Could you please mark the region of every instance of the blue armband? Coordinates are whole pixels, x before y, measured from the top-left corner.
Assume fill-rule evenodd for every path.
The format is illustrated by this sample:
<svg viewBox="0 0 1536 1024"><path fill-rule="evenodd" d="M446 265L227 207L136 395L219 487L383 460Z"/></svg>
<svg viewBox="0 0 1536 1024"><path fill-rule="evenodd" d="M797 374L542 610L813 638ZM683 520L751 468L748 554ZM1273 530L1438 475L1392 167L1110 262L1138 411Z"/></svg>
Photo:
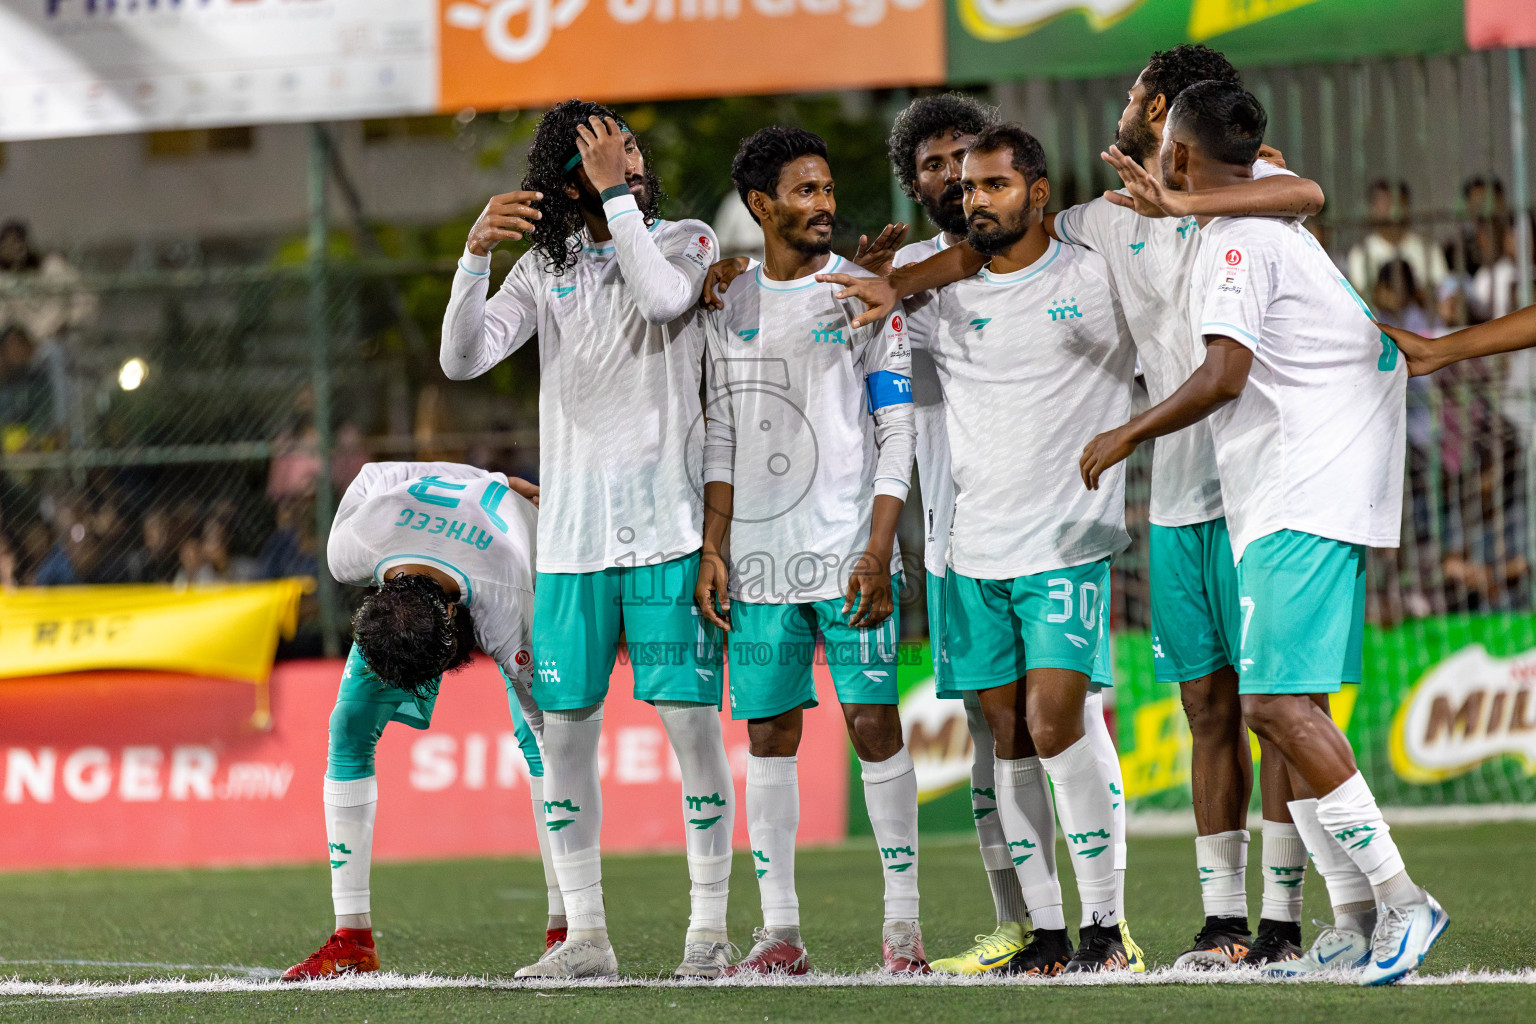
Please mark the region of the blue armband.
<svg viewBox="0 0 1536 1024"><path fill-rule="evenodd" d="M912 404L911 381L909 377L886 370L879 370L866 376L866 384L868 411L872 414L880 409L903 404Z"/></svg>

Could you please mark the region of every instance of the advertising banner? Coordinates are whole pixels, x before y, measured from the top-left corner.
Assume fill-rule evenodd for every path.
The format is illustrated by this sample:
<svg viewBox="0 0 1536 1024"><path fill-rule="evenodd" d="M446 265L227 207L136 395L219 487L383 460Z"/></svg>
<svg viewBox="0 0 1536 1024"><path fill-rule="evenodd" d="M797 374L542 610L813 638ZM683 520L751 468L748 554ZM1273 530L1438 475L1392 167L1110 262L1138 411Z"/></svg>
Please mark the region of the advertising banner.
<svg viewBox="0 0 1536 1024"><path fill-rule="evenodd" d="M1375 56L1445 52L1462 46L1462 0L949 0L949 79L958 84L1007 79L1096 76L1139 71L1151 52L1187 42L1203 43L1224 52L1236 66L1336 61Z"/></svg>
<svg viewBox="0 0 1536 1024"><path fill-rule="evenodd" d="M1423 619L1388 628L1367 625L1365 637L1364 681L1358 686L1345 686L1331 701L1333 716L1348 735L1361 768L1381 804L1414 807L1465 804L1527 803L1536 801L1536 616L1510 614ZM1189 732L1175 688L1153 681L1147 635L1118 636L1116 664L1120 746L1126 793L1133 810L1181 810L1189 807Z"/></svg>
<svg viewBox="0 0 1536 1024"><path fill-rule="evenodd" d="M251 728L249 688L204 678L153 673L98 673L11 681L0 686L0 870L112 866L195 866L316 862L324 858L326 843L321 799L329 720L342 671L341 660L280 663L273 672L271 729ZM445 681L429 731L392 723L378 747L379 803L374 851L381 860L537 853L527 770L514 735L504 686L492 662L482 658ZM649 705L632 700L633 673L623 663L614 671L599 753L604 797L603 845L609 850L683 850L682 793L663 725ZM840 842L846 835L848 747L841 715L808 714L800 755L801 797L800 841L808 843ZM735 838L738 849L747 849L743 804L747 745L745 723L726 723L725 737L738 797ZM817 686L827 707L836 707L824 666L817 668Z"/></svg>
<svg viewBox="0 0 1536 1024"><path fill-rule="evenodd" d="M609 101L937 84L946 76L943 0L223 0L0 0L0 141L173 128L542 106L572 96Z"/></svg>
<svg viewBox="0 0 1536 1024"><path fill-rule="evenodd" d="M300 598L313 583L302 578L185 588L159 584L23 588L0 592L0 679L99 669L154 669L262 683L269 677L279 636L291 636L296 626Z"/></svg>
<svg viewBox="0 0 1536 1024"><path fill-rule="evenodd" d="M1474 49L1517 48L1536 47L1536 4L1517 2L1510 0L1465 0L1466 33L1468 45Z"/></svg>

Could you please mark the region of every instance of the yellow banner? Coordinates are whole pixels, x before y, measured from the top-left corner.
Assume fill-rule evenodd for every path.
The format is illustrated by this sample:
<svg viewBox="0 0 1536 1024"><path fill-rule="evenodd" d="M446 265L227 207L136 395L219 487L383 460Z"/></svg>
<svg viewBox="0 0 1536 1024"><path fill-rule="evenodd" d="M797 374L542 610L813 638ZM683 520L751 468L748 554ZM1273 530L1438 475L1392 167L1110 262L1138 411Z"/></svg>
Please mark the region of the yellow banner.
<svg viewBox="0 0 1536 1024"><path fill-rule="evenodd" d="M269 678L279 635L291 636L296 627L300 597L314 586L310 579L286 579L268 582L180 588L168 585L131 585L24 588L0 593L0 679L102 669L151 669L262 683Z"/></svg>

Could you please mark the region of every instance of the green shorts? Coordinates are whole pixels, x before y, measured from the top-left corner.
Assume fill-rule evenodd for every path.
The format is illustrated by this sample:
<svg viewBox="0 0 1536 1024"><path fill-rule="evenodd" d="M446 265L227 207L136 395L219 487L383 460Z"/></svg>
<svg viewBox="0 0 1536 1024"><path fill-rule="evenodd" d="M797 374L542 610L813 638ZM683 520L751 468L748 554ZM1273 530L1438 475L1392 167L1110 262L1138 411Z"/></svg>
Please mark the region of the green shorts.
<svg viewBox="0 0 1536 1024"><path fill-rule="evenodd" d="M327 777L343 781L372 775L374 749L385 726L391 721L401 722L413 728L424 730L430 726L437 696L418 697L383 682L368 666L355 645L349 651L330 724ZM502 671L516 738L532 777L543 776L542 757L537 739L525 719L511 681Z"/></svg>
<svg viewBox="0 0 1536 1024"><path fill-rule="evenodd" d="M1224 666L1237 664L1240 615L1237 579L1225 517L1179 527L1150 526L1151 623L1154 676L1159 683L1180 683L1199 679Z"/></svg>
<svg viewBox="0 0 1536 1024"><path fill-rule="evenodd" d="M570 710L592 706L606 698L622 635L634 673L634 697L647 702L672 701L720 705L723 677L721 632L701 618L692 598L700 564L698 551L684 557L649 566L609 568L589 573L537 573L532 631L536 665L532 696L542 710Z"/></svg>
<svg viewBox="0 0 1536 1024"><path fill-rule="evenodd" d="M1099 687L1112 684L1107 647L1107 630L1101 613L1108 609L1109 557L1091 563L1003 580L973 579L951 570L946 577L942 658L949 670L944 682L947 691L984 690L1022 679L1028 669L1062 668L1084 673Z"/></svg>
<svg viewBox="0 0 1536 1024"><path fill-rule="evenodd" d="M1303 694L1339 692L1341 683L1357 683L1361 680L1365 597L1366 550L1363 546L1286 529L1260 538L1249 544L1236 570L1242 619L1240 642L1240 694Z"/></svg>
<svg viewBox="0 0 1536 1024"><path fill-rule="evenodd" d="M732 630L729 647L731 715L735 720L769 718L797 709L817 706L813 670L818 635L840 703L898 705L897 642L899 635L899 609L877 627L866 629L849 628L843 609L843 597L799 604L761 604L735 600L730 607ZM893 595L899 591L899 577L893 580Z"/></svg>

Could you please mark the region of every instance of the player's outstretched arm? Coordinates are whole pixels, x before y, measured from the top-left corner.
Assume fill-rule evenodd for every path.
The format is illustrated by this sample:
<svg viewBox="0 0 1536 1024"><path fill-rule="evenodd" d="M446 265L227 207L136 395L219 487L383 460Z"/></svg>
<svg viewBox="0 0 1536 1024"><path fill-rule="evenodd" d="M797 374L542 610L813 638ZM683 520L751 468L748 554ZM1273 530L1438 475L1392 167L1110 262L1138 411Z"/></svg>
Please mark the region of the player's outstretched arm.
<svg viewBox="0 0 1536 1024"><path fill-rule="evenodd" d="M1169 398L1147 410L1120 427L1096 436L1086 445L1080 461L1080 472L1086 487L1096 491L1102 474L1128 457L1140 443L1175 432L1201 420L1240 395L1246 383L1252 363L1253 351L1236 341L1221 336L1207 336L1206 359Z"/></svg>
<svg viewBox="0 0 1536 1024"><path fill-rule="evenodd" d="M537 509L539 505L540 487L524 479L515 477L508 477L509 486L512 491L531 502Z"/></svg>
<svg viewBox="0 0 1536 1024"><path fill-rule="evenodd" d="M945 249L922 261L896 269L888 277L858 277L842 274L819 274L816 280L844 286L834 297L841 299L856 299L865 305L866 310L852 321L853 330L875 323L890 314L900 300L923 291L933 290L974 275L986 264L987 259L963 243Z"/></svg>
<svg viewBox="0 0 1536 1024"><path fill-rule="evenodd" d="M1322 212L1325 200L1324 192L1316 182L1289 174L1277 174L1219 188L1191 191L1178 191L1168 188L1140 164L1126 156L1114 145L1100 156L1118 172L1129 195L1114 191L1105 192L1104 197L1111 202L1149 217L1174 216L1309 216Z"/></svg>
<svg viewBox="0 0 1536 1024"><path fill-rule="evenodd" d="M1397 345L1406 358L1410 376L1422 376L1463 360L1517 351L1536 347L1536 307L1530 307L1482 324L1471 326L1436 339L1425 338L1413 332L1383 324L1377 324Z"/></svg>

